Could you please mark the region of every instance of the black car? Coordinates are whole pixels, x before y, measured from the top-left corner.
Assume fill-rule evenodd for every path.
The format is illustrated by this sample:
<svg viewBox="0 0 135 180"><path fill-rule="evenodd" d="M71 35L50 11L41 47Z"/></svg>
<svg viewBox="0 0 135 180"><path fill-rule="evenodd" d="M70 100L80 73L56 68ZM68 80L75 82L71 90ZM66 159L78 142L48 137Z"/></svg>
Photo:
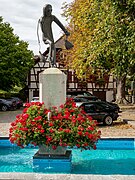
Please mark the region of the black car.
<svg viewBox="0 0 135 180"><path fill-rule="evenodd" d="M107 106L114 106L112 107L118 111L118 112L122 112L119 106L118 105L118 104L111 102L106 101L102 101L102 103L103 103Z"/></svg>
<svg viewBox="0 0 135 180"><path fill-rule="evenodd" d="M117 112L122 112L120 108L116 103L105 101L103 101L97 97L92 95L92 94L86 91L80 91L82 92L86 92L87 95L83 94L85 95L81 95L73 96L73 100L76 102L82 102L97 101L102 101L100 102L104 103L105 106L112 106L117 110L119 111Z"/></svg>
<svg viewBox="0 0 135 180"><path fill-rule="evenodd" d="M76 96L72 98L74 102L88 102L90 101L86 98L82 96L83 97L77 96Z"/></svg>
<svg viewBox="0 0 135 180"><path fill-rule="evenodd" d="M118 111L115 107L114 107L105 103L106 102L98 101L93 101L89 102L83 102L77 103L75 104L81 108L83 108L86 113L91 116L91 117L99 122L105 123L104 124L109 126L112 125L113 121L117 120L118 116L119 118Z"/></svg>
<svg viewBox="0 0 135 180"><path fill-rule="evenodd" d="M94 101L98 100L98 97L94 96L94 95L87 91L68 91L67 93L67 97L76 97L74 96L82 97L83 99L83 97L88 99L89 100L93 100Z"/></svg>
<svg viewBox="0 0 135 180"><path fill-rule="evenodd" d="M5 99L1 98L0 101L0 110L4 111L11 110L15 110L16 108L16 102L13 100L9 99Z"/></svg>
<svg viewBox="0 0 135 180"><path fill-rule="evenodd" d="M18 109L20 109L20 107L23 107L23 102L20 98L16 97L11 97L11 100L12 98L15 102L16 101L17 110Z"/></svg>

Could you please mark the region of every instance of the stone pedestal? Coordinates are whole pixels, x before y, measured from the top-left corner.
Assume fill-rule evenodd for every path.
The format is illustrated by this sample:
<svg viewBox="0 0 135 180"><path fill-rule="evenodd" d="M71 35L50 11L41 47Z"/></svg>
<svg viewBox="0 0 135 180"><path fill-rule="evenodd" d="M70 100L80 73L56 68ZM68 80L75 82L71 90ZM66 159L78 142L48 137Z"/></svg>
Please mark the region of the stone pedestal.
<svg viewBox="0 0 135 180"><path fill-rule="evenodd" d="M71 167L72 169L71 163L72 155L71 150L67 150L65 155L48 155L50 154L46 155L42 155L38 153L40 152L37 152L33 157L33 165L34 171L40 173L38 172L51 173L71 173Z"/></svg>
<svg viewBox="0 0 135 180"><path fill-rule="evenodd" d="M57 68L47 68L49 69L45 69L39 76L39 98L40 102L44 102L46 108L49 109L54 106L58 108L60 105L65 103L66 101L66 82L67 78L65 74ZM34 155L33 159L33 163L34 171L37 172L51 172L56 173L54 172L66 173L70 173L71 171L71 159L72 157L71 152L70 150L64 151L64 154L62 151L60 152L56 150L56 151L52 153L53 152L48 151L48 149L44 149L46 150L45 152L43 147L41 148L40 146L40 150Z"/></svg>
<svg viewBox="0 0 135 180"><path fill-rule="evenodd" d="M58 147L54 150L51 145L49 146L43 145L39 145L39 147L38 154L43 155L49 155L47 154L52 155L65 155L66 153L67 147L61 146L56 146Z"/></svg>
<svg viewBox="0 0 135 180"><path fill-rule="evenodd" d="M66 99L66 82L67 78L65 74L57 68L47 68L49 69L45 69L41 74L40 72L39 79L39 98L40 102L44 102L46 107L49 108L53 106L59 107L60 105L65 103Z"/></svg>

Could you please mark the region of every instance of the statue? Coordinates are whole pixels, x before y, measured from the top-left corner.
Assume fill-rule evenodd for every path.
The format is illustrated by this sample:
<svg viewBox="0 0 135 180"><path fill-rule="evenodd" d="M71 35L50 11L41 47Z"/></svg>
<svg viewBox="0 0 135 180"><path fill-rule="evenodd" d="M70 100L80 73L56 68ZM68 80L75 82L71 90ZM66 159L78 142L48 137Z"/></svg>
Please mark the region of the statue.
<svg viewBox="0 0 135 180"><path fill-rule="evenodd" d="M52 6L50 4L46 4L43 8L43 15L39 20L40 28L41 26L42 36L43 41L45 44L49 44L49 52L47 60L51 63L51 67L56 67L56 49L55 47L53 35L52 28L51 26L53 21L62 29L67 37L71 34L65 29L65 28L62 23L58 20L56 16L52 15ZM41 59L43 59L43 57L41 53L42 52L39 52L42 57Z"/></svg>

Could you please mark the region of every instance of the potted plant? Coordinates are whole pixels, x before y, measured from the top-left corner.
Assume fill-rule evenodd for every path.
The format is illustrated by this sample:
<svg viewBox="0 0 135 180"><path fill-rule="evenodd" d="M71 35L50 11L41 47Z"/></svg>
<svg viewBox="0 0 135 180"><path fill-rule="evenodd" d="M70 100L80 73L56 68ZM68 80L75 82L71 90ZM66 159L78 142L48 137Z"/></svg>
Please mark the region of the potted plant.
<svg viewBox="0 0 135 180"><path fill-rule="evenodd" d="M26 106L28 106L24 109L22 114L16 116L16 120L11 123L10 134L10 139L11 143L14 143L23 148L24 147L30 144L35 144L33 145L38 146L42 149L41 152L42 155L43 146L45 146L46 152L47 153L49 148L49 153L52 152L56 153L59 147L62 152L61 147L75 147L83 149L89 149L91 148L96 149L96 143L100 137L101 132L97 130L97 122L85 113L83 109L78 108L72 99L68 99L65 104L60 106L59 108L53 107L47 110L43 103L38 102L32 103L27 103Z"/></svg>

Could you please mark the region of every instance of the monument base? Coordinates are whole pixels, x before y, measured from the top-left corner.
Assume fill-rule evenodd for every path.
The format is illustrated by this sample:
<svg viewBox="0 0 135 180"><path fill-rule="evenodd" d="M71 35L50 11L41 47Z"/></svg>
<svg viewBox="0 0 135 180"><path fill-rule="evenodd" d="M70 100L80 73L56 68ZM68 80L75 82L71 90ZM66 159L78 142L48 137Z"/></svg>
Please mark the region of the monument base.
<svg viewBox="0 0 135 180"><path fill-rule="evenodd" d="M65 155L61 154L63 155L51 155L47 154L49 155L44 155L40 154L37 152L33 157L33 167L35 172L53 173L70 173L71 171L71 166L72 152L71 150L67 150Z"/></svg>

